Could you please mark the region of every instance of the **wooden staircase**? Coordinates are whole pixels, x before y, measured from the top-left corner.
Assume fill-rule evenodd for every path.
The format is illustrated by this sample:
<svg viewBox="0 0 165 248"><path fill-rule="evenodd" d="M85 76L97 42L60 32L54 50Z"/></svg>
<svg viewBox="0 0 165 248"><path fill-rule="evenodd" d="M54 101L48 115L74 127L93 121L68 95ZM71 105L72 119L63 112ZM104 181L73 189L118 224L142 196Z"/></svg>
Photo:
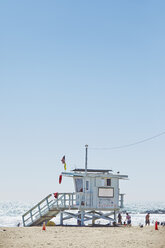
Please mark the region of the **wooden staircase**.
<svg viewBox="0 0 165 248"><path fill-rule="evenodd" d="M43 222L46 222L50 220L57 215L60 211L61 210L69 209L73 209L77 208L76 201L76 194L74 193L59 193L61 194L57 194L57 198L55 198L54 194L50 194L32 208L28 211L22 216L23 224L23 226L38 226L43 224Z"/></svg>

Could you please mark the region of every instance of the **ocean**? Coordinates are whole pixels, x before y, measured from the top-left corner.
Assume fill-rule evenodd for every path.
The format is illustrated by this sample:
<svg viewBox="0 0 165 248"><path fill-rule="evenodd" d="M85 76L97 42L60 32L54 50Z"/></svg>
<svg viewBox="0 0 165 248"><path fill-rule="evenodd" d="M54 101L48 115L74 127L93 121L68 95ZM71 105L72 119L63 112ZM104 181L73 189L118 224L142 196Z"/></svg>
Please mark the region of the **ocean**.
<svg viewBox="0 0 165 248"><path fill-rule="evenodd" d="M132 223L133 226L144 225L145 223L145 217L146 213L150 212L150 219L151 225L154 225L155 221L161 222L165 222L165 202L132 202L128 203L125 203L124 209L121 210L122 220L123 221L125 221L126 213L127 212L131 215ZM22 215L32 207L34 206L34 203L29 203L17 201L0 201L0 227L14 227L18 225L19 222L21 227L22 225ZM66 222L63 223L67 225L74 224L76 224L76 220L72 219ZM55 218L53 218L53 220L57 225L60 223L60 219L59 215ZM97 220L96 223L101 224L101 221Z"/></svg>

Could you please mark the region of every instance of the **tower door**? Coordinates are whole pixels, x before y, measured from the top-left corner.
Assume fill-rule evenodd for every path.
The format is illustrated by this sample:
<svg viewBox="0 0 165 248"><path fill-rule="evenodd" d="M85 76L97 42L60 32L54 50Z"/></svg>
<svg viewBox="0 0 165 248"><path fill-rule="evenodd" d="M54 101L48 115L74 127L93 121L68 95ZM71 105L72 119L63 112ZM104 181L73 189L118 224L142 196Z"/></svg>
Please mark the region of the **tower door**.
<svg viewBox="0 0 165 248"><path fill-rule="evenodd" d="M75 181L75 188L76 192L83 192L83 179L81 178L76 178Z"/></svg>
<svg viewBox="0 0 165 248"><path fill-rule="evenodd" d="M80 193L78 194L76 194L76 205L81 206L82 205L84 201L83 197L83 193L80 192L83 192L83 179L81 178L75 178L75 189L76 193Z"/></svg>

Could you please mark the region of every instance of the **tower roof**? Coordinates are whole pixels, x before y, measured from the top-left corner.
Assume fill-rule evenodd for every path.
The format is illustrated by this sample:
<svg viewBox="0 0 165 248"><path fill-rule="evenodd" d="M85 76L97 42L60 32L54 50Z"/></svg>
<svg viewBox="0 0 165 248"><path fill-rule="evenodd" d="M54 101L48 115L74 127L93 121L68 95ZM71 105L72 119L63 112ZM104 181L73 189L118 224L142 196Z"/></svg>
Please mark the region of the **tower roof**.
<svg viewBox="0 0 165 248"><path fill-rule="evenodd" d="M91 172L89 173L95 172L93 173L97 172L102 173L107 173L112 172L112 170L108 170L96 169L87 169L87 172ZM85 169L77 168L79 169L75 169L71 171L78 172L85 172Z"/></svg>

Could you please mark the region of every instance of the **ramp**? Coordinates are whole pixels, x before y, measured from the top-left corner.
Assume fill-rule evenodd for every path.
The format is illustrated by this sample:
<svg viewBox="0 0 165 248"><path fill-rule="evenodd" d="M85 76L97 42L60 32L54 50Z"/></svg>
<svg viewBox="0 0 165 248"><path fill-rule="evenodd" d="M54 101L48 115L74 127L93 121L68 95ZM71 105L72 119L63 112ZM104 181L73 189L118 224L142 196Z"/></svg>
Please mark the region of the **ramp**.
<svg viewBox="0 0 165 248"><path fill-rule="evenodd" d="M42 225L43 222L46 222L50 220L57 215L60 211L60 210L73 209L77 208L76 203L76 195L73 193L59 193L56 199L54 196L54 194L50 194L32 208L28 211L22 216L23 224L23 226L37 226Z"/></svg>
<svg viewBox="0 0 165 248"><path fill-rule="evenodd" d="M52 196L52 194L50 194L46 197L32 208L28 211L22 216L23 224L23 226L33 226L42 225L43 222L48 221L57 215L59 211L54 207L54 200Z"/></svg>

